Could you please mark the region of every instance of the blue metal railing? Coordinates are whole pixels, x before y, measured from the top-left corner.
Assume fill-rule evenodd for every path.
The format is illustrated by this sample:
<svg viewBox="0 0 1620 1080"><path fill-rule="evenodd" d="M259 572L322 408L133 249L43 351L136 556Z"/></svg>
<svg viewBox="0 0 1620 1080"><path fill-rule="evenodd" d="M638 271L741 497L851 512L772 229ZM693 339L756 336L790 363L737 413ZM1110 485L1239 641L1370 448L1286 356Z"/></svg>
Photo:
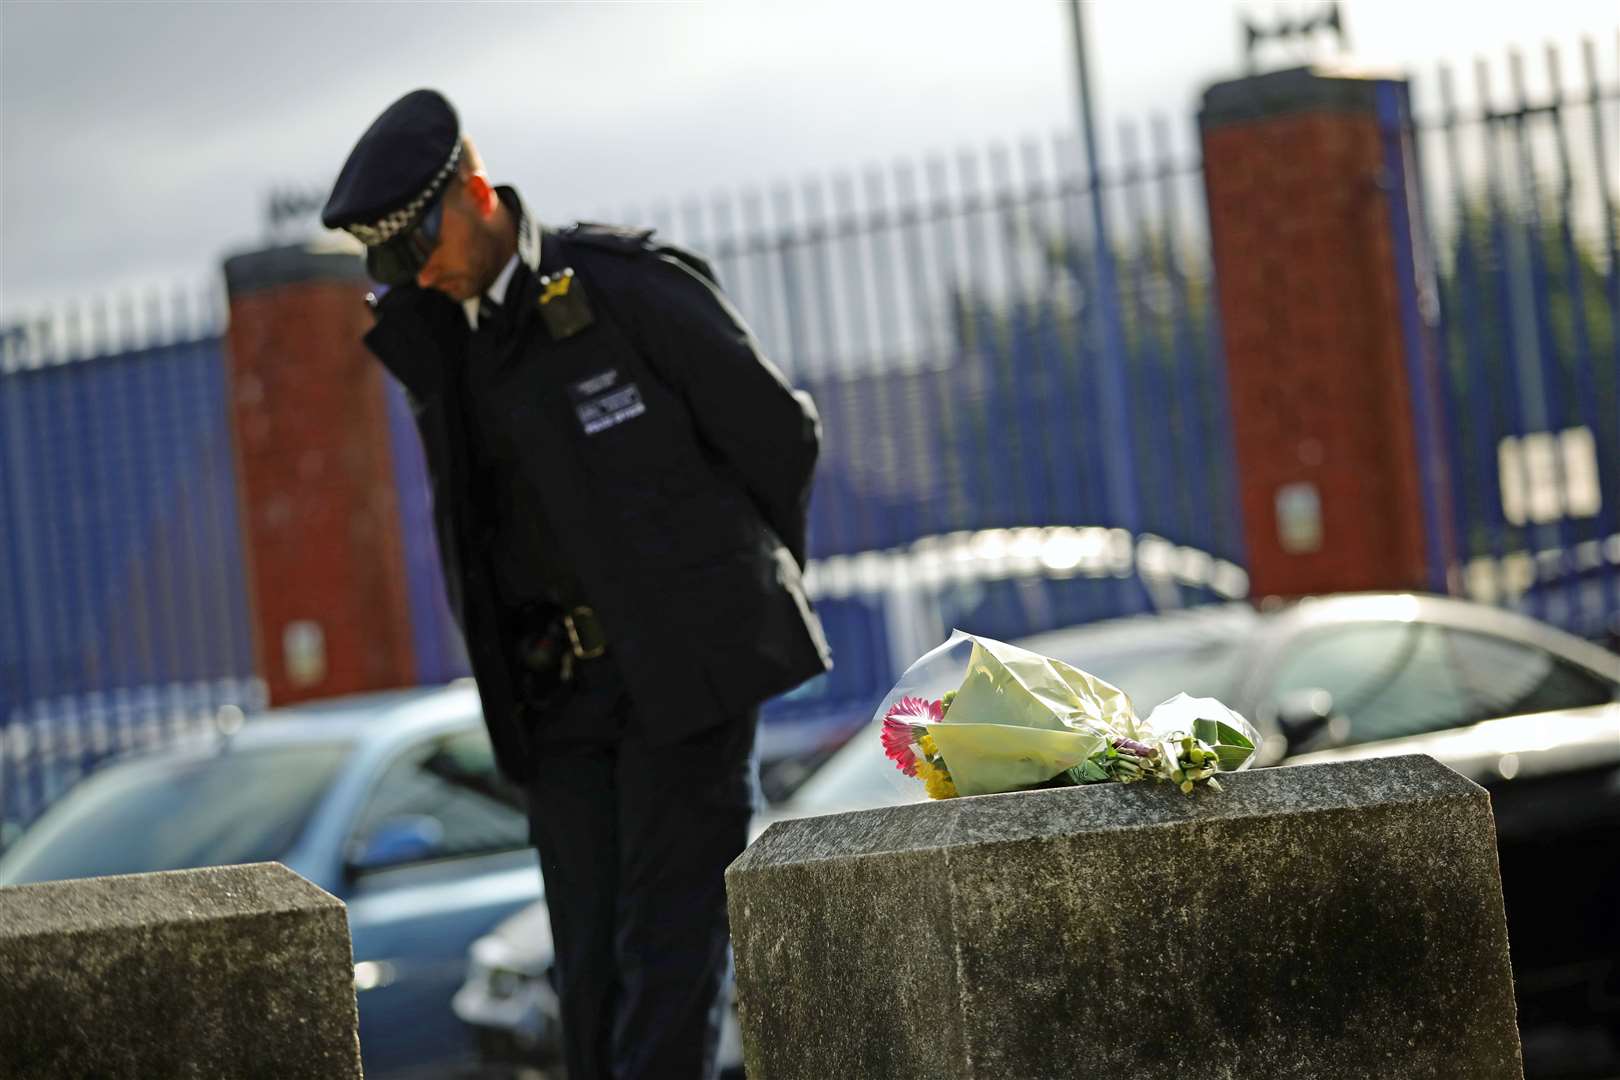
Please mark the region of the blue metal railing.
<svg viewBox="0 0 1620 1080"><path fill-rule="evenodd" d="M1198 169L1172 158L1161 135L1150 163L1128 155L1125 170L1095 179L1075 166L1072 141L924 163L925 192L910 165L847 179L776 193L769 222L758 195L699 208L623 215L666 227L674 239L705 250L772 357L816 396L827 426L822 475L813 506L812 553L816 558L895 548L929 536L974 529L1071 524L1117 526L1105 482L1109 460L1121 457L1151 478L1137 484L1144 528L1230 557L1241 550L1233 513L1191 504L1178 472L1183 463L1202 462L1219 483L1196 487L1199 498L1231 489L1223 425L1207 413L1225 398L1223 374L1210 332L1213 314L1206 245L1184 222L1203 223ZM1104 353L1088 330L1098 317L1098 292L1087 210L1095 182L1121 239L1106 252L1122 308L1120 345ZM1101 438L1097 391L1100 369L1113 369L1125 388L1121 440ZM741 217L745 232L721 231Z"/></svg>
<svg viewBox="0 0 1620 1080"><path fill-rule="evenodd" d="M143 313L126 305L114 321L103 308L9 327L0 354L0 819L27 820L67 784L107 754L205 723L221 706L256 707L263 697L254 679L218 312L180 299L150 302Z"/></svg>
<svg viewBox="0 0 1620 1080"><path fill-rule="evenodd" d="M1532 101L1521 56L1509 53L1509 98L1500 100L1484 62L1476 67L1473 109L1460 108L1454 74L1443 67L1436 81L1439 113L1416 122L1415 133L1423 152L1440 282L1440 340L1443 356L1442 400L1451 466L1450 501L1459 557L1449 569L1454 588L1478 599L1506 604L1593 638L1620 632L1620 258L1616 251L1615 126L1620 87L1600 79L1596 50L1589 41L1583 49L1584 86L1578 94L1565 91L1559 53L1550 46L1545 54L1546 98Z"/></svg>

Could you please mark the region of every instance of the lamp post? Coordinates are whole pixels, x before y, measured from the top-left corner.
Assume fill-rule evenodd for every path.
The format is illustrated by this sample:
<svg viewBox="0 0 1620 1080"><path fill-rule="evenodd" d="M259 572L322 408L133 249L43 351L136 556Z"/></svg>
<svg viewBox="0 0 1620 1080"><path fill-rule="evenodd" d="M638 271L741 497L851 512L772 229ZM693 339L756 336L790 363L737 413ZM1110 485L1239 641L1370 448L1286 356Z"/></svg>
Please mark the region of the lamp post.
<svg viewBox="0 0 1620 1080"><path fill-rule="evenodd" d="M1101 171L1091 98L1082 0L1069 0L1075 50L1080 120L1087 161L1093 230L1093 257L1095 292L1091 306L1094 314L1087 329L1097 334L1099 364L1097 369L1099 418L1105 437L1105 477L1111 525L1128 530L1134 539L1141 526L1140 509L1125 370L1127 360L1118 288L1103 199Z"/></svg>

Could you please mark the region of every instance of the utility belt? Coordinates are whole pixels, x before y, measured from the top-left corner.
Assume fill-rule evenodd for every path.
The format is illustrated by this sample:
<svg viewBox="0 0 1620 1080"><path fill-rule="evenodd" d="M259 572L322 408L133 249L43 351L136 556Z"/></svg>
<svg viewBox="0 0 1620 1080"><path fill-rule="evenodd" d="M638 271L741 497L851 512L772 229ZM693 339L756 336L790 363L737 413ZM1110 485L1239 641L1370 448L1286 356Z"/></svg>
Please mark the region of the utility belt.
<svg viewBox="0 0 1620 1080"><path fill-rule="evenodd" d="M553 605L528 605L519 611L516 651L517 666L521 677L521 692L527 703L535 708L545 708L558 702L587 666L607 656L607 642L604 630L593 609L585 604L563 609Z"/></svg>

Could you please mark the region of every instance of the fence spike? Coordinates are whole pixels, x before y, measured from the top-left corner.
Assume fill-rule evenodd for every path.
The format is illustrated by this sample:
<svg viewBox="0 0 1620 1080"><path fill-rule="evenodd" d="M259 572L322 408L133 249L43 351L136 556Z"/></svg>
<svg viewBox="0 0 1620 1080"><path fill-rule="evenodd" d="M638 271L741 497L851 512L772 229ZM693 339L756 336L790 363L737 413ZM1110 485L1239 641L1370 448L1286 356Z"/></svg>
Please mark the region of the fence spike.
<svg viewBox="0 0 1620 1080"><path fill-rule="evenodd" d="M93 355L103 343L97 341L86 330L82 304L78 301L70 301L62 307L61 334L48 361L53 365L61 365Z"/></svg>
<svg viewBox="0 0 1620 1080"><path fill-rule="evenodd" d="M1507 53L1509 65L1510 81L1510 87L1515 99L1515 106L1521 110L1528 108L1528 96L1522 52L1516 47L1510 47Z"/></svg>
<svg viewBox="0 0 1620 1080"><path fill-rule="evenodd" d="M1437 67L1437 78L1442 109L1442 126L1448 129L1454 127L1457 121L1457 110L1453 69L1448 63L1442 62Z"/></svg>
<svg viewBox="0 0 1620 1080"><path fill-rule="evenodd" d="M1560 53L1555 43L1550 40L1545 43L1545 61L1550 93L1549 103L1554 110L1562 109L1564 96L1561 73Z"/></svg>
<svg viewBox="0 0 1620 1080"><path fill-rule="evenodd" d="M682 242L694 248L712 247L714 238L706 231L703 205L697 197L689 197L683 202L680 210L681 228L680 238Z"/></svg>
<svg viewBox="0 0 1620 1080"><path fill-rule="evenodd" d="M796 221L794 213L794 193L790 185L785 181L780 181L773 185L770 194L771 209L775 227L778 232L783 249L788 249L796 245L798 241L795 225Z"/></svg>
<svg viewBox="0 0 1620 1080"><path fill-rule="evenodd" d="M860 209L856 195L853 176L849 172L841 170L833 174L830 182L834 211L833 234L845 237L853 237L858 234L860 227Z"/></svg>
<svg viewBox="0 0 1620 1080"><path fill-rule="evenodd" d="M1481 115L1488 118L1493 111L1490 68L1487 59L1481 56L1475 58L1475 73L1476 91L1479 100L1478 105Z"/></svg>
<svg viewBox="0 0 1620 1080"><path fill-rule="evenodd" d="M197 313L193 308L186 288L177 286L173 291L170 300L170 310L172 314L172 324L177 332L170 341L189 340L200 335L200 320L195 317Z"/></svg>
<svg viewBox="0 0 1620 1080"><path fill-rule="evenodd" d="M667 199L650 204L648 208L648 219L646 224L662 231L668 231L675 227L675 213L673 205Z"/></svg>
<svg viewBox="0 0 1620 1080"><path fill-rule="evenodd" d="M1152 172L1159 178L1174 175L1176 168L1172 143L1173 139L1168 117L1163 112L1153 112L1149 119L1149 142L1154 162Z"/></svg>
<svg viewBox="0 0 1620 1080"><path fill-rule="evenodd" d="M146 343L147 347L156 347L163 344L169 344L179 339L180 335L177 329L165 316L162 292L157 286L148 290L145 299L145 308L148 330Z"/></svg>
<svg viewBox="0 0 1620 1080"><path fill-rule="evenodd" d="M222 272L211 275L205 287L210 315L210 323L207 329L208 334L216 336L225 334L228 325L229 307L229 291Z"/></svg>
<svg viewBox="0 0 1620 1080"><path fill-rule="evenodd" d="M25 366L30 370L37 370L45 366L53 347L61 317L61 306L45 306L41 305L37 310L30 323L28 338L28 346L24 359Z"/></svg>
<svg viewBox="0 0 1620 1080"><path fill-rule="evenodd" d="M1137 124L1129 117L1120 120L1117 126L1116 137L1119 148L1119 157L1123 164L1120 180L1123 186L1130 187L1141 181L1141 164L1138 143Z"/></svg>

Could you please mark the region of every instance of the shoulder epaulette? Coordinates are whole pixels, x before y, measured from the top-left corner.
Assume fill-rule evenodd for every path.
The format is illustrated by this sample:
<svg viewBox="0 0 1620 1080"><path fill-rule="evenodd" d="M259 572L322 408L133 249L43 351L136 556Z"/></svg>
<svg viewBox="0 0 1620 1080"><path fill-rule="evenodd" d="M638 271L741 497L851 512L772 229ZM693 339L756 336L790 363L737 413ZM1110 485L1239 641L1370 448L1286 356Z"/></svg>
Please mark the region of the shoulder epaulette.
<svg viewBox="0 0 1620 1080"><path fill-rule="evenodd" d="M563 233L572 241L626 255L639 255L647 252L651 246L650 241L655 229L639 229L588 222L579 222L564 229Z"/></svg>
<svg viewBox="0 0 1620 1080"><path fill-rule="evenodd" d="M718 288L718 278L710 264L703 258L677 245L653 240L655 229L641 229L587 222L579 222L563 230L564 235L573 241L624 255L634 256L650 254L671 257Z"/></svg>

